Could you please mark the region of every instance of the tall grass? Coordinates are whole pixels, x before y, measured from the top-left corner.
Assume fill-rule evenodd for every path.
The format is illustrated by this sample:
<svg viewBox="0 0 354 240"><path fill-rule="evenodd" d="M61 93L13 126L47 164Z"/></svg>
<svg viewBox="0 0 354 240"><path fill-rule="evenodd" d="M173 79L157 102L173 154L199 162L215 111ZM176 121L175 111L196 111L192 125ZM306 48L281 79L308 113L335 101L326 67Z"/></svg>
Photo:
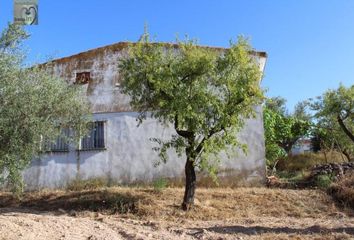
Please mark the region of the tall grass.
<svg viewBox="0 0 354 240"><path fill-rule="evenodd" d="M66 185L66 190L71 191L91 190L107 187L109 184L108 185L108 180L104 178L92 178L87 180L77 179L72 181L68 183L67 187Z"/></svg>
<svg viewBox="0 0 354 240"><path fill-rule="evenodd" d="M332 184L328 189L328 193L338 202L342 205L342 206L347 207L354 209L354 173L350 174L348 174L344 176L341 180L337 182Z"/></svg>
<svg viewBox="0 0 354 240"><path fill-rule="evenodd" d="M308 153L296 155L291 155L287 157L280 160L279 161L277 165L277 170L280 171L294 172L299 171L306 171L310 170L313 166L320 164L345 162L346 160L340 153L333 151L332 151L325 156L323 153Z"/></svg>

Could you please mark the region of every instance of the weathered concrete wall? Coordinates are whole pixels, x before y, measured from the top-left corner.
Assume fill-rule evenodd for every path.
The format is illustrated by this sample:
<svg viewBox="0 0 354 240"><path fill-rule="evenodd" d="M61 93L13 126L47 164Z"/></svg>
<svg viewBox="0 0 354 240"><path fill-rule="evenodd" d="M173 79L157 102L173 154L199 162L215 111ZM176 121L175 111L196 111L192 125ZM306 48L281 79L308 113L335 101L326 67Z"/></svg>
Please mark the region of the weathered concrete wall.
<svg viewBox="0 0 354 240"><path fill-rule="evenodd" d="M173 128L163 126L153 119L148 119L138 128L136 118L138 114L129 107L129 98L121 94L119 88L120 77L117 66L119 58L125 54L126 42L117 44L92 50L69 57L53 61L53 74L62 77L71 83L75 83L76 73L88 71L91 73L91 81L83 86L86 90L94 115L94 119L106 121L105 130L106 150L96 151L78 151L72 147L69 152L57 153L51 153L34 160L32 164L24 173L24 178L28 189L51 187L49 188L63 187L69 182L78 177L85 179L100 177L106 178L115 183L130 183L136 181L150 181L155 178L164 177L179 178L183 176L185 161L177 157L176 153L170 151L170 161L157 167L153 166L158 159L157 153L152 150L154 144L149 139L154 137L167 138L176 133ZM257 106L257 118L248 120L240 135L241 142L248 144L248 152L247 156L239 151L237 155L229 159L225 156L222 163L220 175L230 179L237 179L243 182L262 182L265 176L265 157L263 124L261 107ZM266 59L265 53L255 53L260 65L260 69L263 70Z"/></svg>
<svg viewBox="0 0 354 240"><path fill-rule="evenodd" d="M75 83L76 73L84 72L87 71L91 73L91 82L82 86L85 88L94 113L111 112L118 112L133 111L130 106L128 97L120 93L119 85L121 81L118 66L119 60L122 56L126 56L128 43L123 42L101 48L95 49L72 56L56 60L53 61L53 74L61 77L71 83ZM263 71L266 61L266 57L265 53L259 52L253 52L254 55L258 61L261 70ZM223 51L221 47L219 51Z"/></svg>
<svg viewBox="0 0 354 240"><path fill-rule="evenodd" d="M155 144L149 140L152 137L165 138L169 138L172 134L176 134L172 127L165 127L160 124L154 119L148 119L138 128L136 118L138 114L131 112L122 112L120 113L109 113L95 114L94 119L107 121L105 126L107 150L79 151L79 152L72 147L69 152L54 152L46 155L34 160L31 166L25 171L24 176L26 184L28 189L48 187L53 188L62 187L79 176L83 179L87 179L99 177L106 178L110 181L116 183L129 183L137 181L151 181L155 178L163 177L178 178L182 177L184 168L185 160L177 157L176 153L171 150L169 161L165 164L161 164L157 167L154 167L154 163L159 160L157 153L152 150ZM260 118L248 120L246 126L240 134L240 139L245 143L249 145L249 150L247 156L239 151L235 151L235 156L229 159L226 156L221 166L223 176L232 176L244 182L251 181L259 182L263 180L264 174L264 156L263 127L259 124Z"/></svg>

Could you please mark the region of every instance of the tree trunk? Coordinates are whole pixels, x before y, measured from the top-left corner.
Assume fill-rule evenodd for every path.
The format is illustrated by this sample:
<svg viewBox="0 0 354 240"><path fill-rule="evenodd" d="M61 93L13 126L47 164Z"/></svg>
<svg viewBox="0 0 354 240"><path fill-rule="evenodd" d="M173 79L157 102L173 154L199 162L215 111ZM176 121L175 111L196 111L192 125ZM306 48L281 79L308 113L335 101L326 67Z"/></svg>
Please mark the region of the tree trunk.
<svg viewBox="0 0 354 240"><path fill-rule="evenodd" d="M343 155L346 157L348 162L352 161L351 160L351 157L349 153L349 151L348 153L345 149L343 150L342 151Z"/></svg>
<svg viewBox="0 0 354 240"><path fill-rule="evenodd" d="M345 125L343 121L340 116L337 116L337 120L340 126L346 135L354 142L354 136Z"/></svg>
<svg viewBox="0 0 354 240"><path fill-rule="evenodd" d="M290 154L292 147L295 143L295 142L286 141L285 143L281 143L279 144L278 142L278 146L284 149L287 154L287 155L291 155Z"/></svg>
<svg viewBox="0 0 354 240"><path fill-rule="evenodd" d="M289 157L291 154L292 145L291 144L287 144L284 148L284 149Z"/></svg>
<svg viewBox="0 0 354 240"><path fill-rule="evenodd" d="M275 175L276 171L276 167L278 163L280 160L281 159L277 159L273 166L272 170L271 175Z"/></svg>
<svg viewBox="0 0 354 240"><path fill-rule="evenodd" d="M187 159L185 167L185 174L186 178L185 183L185 190L184 197L182 205L182 209L186 211L188 211L194 204L194 198L196 186L196 175L195 171L194 162L191 158L187 156Z"/></svg>
<svg viewBox="0 0 354 240"><path fill-rule="evenodd" d="M326 151L323 151L323 152L325 159L325 163L329 163L328 162Z"/></svg>

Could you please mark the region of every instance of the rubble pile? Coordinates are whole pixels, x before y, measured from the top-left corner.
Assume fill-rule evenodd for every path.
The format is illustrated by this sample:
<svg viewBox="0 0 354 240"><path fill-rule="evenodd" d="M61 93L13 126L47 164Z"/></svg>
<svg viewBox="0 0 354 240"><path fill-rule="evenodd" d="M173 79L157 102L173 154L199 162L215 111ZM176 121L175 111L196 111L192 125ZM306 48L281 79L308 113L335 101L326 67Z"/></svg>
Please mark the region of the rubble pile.
<svg viewBox="0 0 354 240"><path fill-rule="evenodd" d="M348 162L344 163L333 163L318 165L316 165L312 168L310 176L310 179L315 179L317 176L322 175L329 175L333 176L337 180L347 173L354 170L354 162Z"/></svg>

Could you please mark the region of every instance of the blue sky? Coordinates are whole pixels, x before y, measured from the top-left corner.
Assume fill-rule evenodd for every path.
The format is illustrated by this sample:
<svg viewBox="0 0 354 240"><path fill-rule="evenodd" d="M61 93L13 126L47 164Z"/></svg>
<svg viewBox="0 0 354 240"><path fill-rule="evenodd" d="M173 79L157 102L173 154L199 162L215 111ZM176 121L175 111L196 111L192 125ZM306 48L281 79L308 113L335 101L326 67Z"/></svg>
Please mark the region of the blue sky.
<svg viewBox="0 0 354 240"><path fill-rule="evenodd" d="M49 57L61 57L98 47L121 41L136 41L143 31L144 23L148 23L150 32L155 35L159 41L174 41L176 34L183 37L186 33L191 37L199 39L200 44L214 46L228 46L230 40L241 34L250 37L252 46L269 54L262 86L268 89L267 96L284 96L288 101L288 106L291 110L296 102L319 95L329 88L336 88L341 81L346 87L354 83L354 1L348 0L284 0L249 0L239 1L235 0L203 1L194 0L164 1L157 1L79 0L39 0L39 25L26 27L32 36L26 44L30 50L29 61L42 61ZM0 29L4 28L8 22L13 20L13 0L0 0Z"/></svg>

